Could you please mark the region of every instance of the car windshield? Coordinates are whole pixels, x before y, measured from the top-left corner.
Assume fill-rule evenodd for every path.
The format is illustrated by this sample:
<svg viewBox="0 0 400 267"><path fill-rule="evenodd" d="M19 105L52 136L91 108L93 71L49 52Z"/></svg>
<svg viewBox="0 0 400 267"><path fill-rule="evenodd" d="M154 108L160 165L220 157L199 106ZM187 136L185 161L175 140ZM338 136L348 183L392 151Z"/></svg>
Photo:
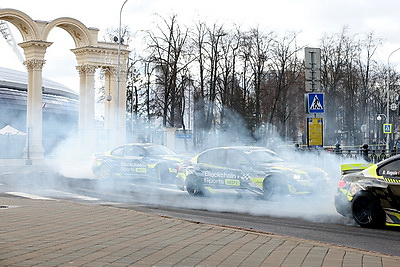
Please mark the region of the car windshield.
<svg viewBox="0 0 400 267"><path fill-rule="evenodd" d="M247 156L249 157L252 162L262 163L266 163L279 162L284 161L276 155L274 152L266 150L251 150L246 152Z"/></svg>
<svg viewBox="0 0 400 267"><path fill-rule="evenodd" d="M148 149L147 150L150 155L176 155L176 153L175 152L171 150L166 147L160 146L150 146L146 148Z"/></svg>

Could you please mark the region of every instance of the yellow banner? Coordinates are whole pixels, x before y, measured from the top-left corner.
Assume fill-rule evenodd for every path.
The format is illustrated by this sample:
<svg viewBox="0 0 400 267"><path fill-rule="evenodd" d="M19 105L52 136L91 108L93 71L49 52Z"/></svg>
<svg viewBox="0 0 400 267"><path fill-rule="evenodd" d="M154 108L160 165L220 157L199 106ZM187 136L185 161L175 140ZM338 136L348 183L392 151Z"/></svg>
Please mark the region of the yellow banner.
<svg viewBox="0 0 400 267"><path fill-rule="evenodd" d="M322 147L323 145L323 119L321 118L307 118L307 124L308 130L307 128L308 138L308 146L312 146L317 147L315 146Z"/></svg>

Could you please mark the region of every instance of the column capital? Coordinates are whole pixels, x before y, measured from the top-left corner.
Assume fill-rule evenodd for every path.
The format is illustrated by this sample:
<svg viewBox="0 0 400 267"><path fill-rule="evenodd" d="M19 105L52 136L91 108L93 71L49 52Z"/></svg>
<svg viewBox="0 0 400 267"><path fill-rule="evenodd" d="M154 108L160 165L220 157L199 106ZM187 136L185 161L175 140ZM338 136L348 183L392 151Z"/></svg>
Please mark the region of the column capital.
<svg viewBox="0 0 400 267"><path fill-rule="evenodd" d="M113 75L117 73L117 68L113 66L101 66L101 69L105 72L109 73L109 74Z"/></svg>
<svg viewBox="0 0 400 267"><path fill-rule="evenodd" d="M84 64L76 66L77 71L78 69L79 74L94 74L96 70L97 66L92 65L88 64Z"/></svg>
<svg viewBox="0 0 400 267"><path fill-rule="evenodd" d="M42 70L44 63L45 65L46 60L34 59L29 59L24 61L24 65L26 66L28 70Z"/></svg>

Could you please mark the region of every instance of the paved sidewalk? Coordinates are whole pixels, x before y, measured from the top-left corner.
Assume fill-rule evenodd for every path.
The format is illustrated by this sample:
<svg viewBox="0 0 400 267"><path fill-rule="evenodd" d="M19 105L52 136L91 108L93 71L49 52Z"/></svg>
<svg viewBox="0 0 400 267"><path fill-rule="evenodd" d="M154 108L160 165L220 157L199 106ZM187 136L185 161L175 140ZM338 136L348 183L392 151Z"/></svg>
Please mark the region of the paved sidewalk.
<svg viewBox="0 0 400 267"><path fill-rule="evenodd" d="M295 238L226 227L216 226L147 214L125 209L55 200L37 200L9 197L0 197L0 266L174 266L330 266L378 266L395 267L400 266L400 257L386 255Z"/></svg>

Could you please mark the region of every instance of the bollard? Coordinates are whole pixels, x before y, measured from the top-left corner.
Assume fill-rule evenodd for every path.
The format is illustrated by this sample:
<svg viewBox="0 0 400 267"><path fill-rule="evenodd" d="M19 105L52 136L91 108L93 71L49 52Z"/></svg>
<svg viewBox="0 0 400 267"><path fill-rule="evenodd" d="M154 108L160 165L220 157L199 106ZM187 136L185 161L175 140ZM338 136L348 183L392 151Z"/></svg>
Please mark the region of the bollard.
<svg viewBox="0 0 400 267"><path fill-rule="evenodd" d="M340 145L338 142L335 146L334 151L335 154L341 154L341 150Z"/></svg>
<svg viewBox="0 0 400 267"><path fill-rule="evenodd" d="M369 148L368 144L366 144L364 143L361 148L361 152L362 156L365 161L370 162L371 160L368 155L369 150L368 146Z"/></svg>

